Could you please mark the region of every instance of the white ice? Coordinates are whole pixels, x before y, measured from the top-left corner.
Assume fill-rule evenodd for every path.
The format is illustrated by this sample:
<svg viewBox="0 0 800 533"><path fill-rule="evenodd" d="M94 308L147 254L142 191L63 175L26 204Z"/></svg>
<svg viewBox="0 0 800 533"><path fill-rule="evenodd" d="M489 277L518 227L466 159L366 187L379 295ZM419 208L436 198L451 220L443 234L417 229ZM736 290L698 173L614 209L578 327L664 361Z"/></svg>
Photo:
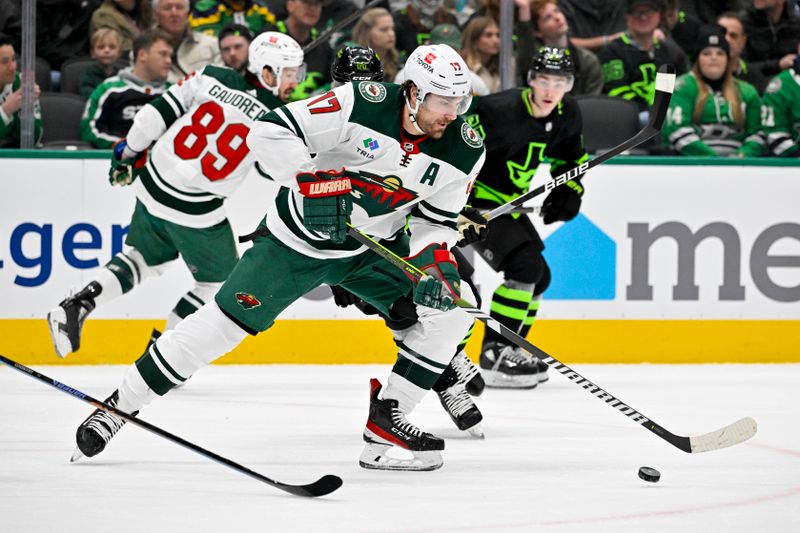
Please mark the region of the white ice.
<svg viewBox="0 0 800 533"><path fill-rule="evenodd" d="M212 366L200 372L184 387L158 399L140 414L144 420L277 480L306 484L329 472L343 477L344 486L330 496L310 500L286 494L128 424L101 455L69 465L76 427L93 408L4 366L0 370L0 532L132 532L335 531L358 532L492 531L691 532L800 532L800 365L577 365L576 369L670 431L684 435L707 433L747 415L756 418L760 431L751 441L720 451L691 455L676 449L554 372L549 382L534 391L486 391L478 402L484 414L485 441L470 438L456 430L432 393L412 415L410 420L446 439L445 464L439 471L419 473L367 471L357 465L367 410L369 377L386 378L388 366ZM38 371L102 400L117 386L126 367L42 367ZM637 478L638 467L646 465L662 471L661 482L652 485Z"/></svg>

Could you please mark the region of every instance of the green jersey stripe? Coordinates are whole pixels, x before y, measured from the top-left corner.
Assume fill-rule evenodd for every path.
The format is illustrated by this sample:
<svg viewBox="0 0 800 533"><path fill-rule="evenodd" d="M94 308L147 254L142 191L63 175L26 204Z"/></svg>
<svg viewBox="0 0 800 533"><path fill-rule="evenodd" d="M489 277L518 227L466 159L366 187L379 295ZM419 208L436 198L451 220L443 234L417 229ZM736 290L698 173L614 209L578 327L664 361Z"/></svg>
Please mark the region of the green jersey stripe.
<svg viewBox="0 0 800 533"><path fill-rule="evenodd" d="M434 213L435 214L446 218L455 219L457 218L458 214L457 212L451 212L438 208L423 200L420 202L420 206Z"/></svg>
<svg viewBox="0 0 800 533"><path fill-rule="evenodd" d="M421 218L434 224L446 227L455 230L457 229L457 223L454 221L443 221L435 219L426 215L416 206L412 210L411 215L415 217Z"/></svg>
<svg viewBox="0 0 800 533"><path fill-rule="evenodd" d="M151 102L150 103L159 113L164 121L166 129L168 128L176 121L178 117L174 110L172 106L167 103L163 96L160 98L158 98Z"/></svg>
<svg viewBox="0 0 800 533"><path fill-rule="evenodd" d="M147 191L154 200L169 208L191 215L203 215L214 211L223 207L223 201L220 197L209 201L191 202L181 200L167 193L156 184L147 168L143 168L139 173L139 178Z"/></svg>

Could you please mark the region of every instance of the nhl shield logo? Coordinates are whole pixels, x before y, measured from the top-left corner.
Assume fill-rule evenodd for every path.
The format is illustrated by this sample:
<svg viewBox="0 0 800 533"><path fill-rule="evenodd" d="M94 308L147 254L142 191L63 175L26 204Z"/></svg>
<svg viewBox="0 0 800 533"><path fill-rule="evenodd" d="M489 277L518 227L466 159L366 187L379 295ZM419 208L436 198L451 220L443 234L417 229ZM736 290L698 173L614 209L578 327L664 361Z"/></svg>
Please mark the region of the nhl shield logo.
<svg viewBox="0 0 800 533"><path fill-rule="evenodd" d="M461 132L463 140L470 146L477 148L481 147L483 144L483 140L475 131L470 125L464 122L461 127Z"/></svg>
<svg viewBox="0 0 800 533"><path fill-rule="evenodd" d="M234 294L237 301L245 310L249 310L256 307L260 306L261 302L253 295L249 293L239 292Z"/></svg>
<svg viewBox="0 0 800 533"><path fill-rule="evenodd" d="M359 91L363 98L371 102L376 103L382 102L386 98L387 92L384 86L375 82L361 82L358 86Z"/></svg>

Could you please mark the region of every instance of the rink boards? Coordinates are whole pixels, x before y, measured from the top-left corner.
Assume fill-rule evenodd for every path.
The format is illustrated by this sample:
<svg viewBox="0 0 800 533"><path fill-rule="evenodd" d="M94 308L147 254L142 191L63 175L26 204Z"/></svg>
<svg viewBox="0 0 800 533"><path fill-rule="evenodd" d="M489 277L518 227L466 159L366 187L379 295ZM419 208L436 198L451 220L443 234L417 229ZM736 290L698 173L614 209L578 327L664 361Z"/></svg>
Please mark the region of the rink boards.
<svg viewBox="0 0 800 533"><path fill-rule="evenodd" d="M543 236L553 279L529 339L558 358L574 363L691 362L800 362L800 350L796 341L800 323L800 219L797 200L800 196L800 165L796 162L642 158L618 158L591 171L584 181L586 188L581 215L570 223L547 226L533 220ZM94 313L86 327L81 352L64 361L55 357L43 317L71 290L80 288L121 247L134 201L132 191L107 184L107 153L1 151L0 240L0 353L30 364L128 363L141 354L152 327L163 327L163 319L181 295L191 287L191 277L183 264ZM335 306L324 287L295 302L271 331L248 340L221 362L233 363L368 363L393 361L392 339L381 322ZM226 205L236 233L249 233L262 218L266 196L272 194L274 185L253 175ZM500 278L479 257L473 257L485 309ZM534 186L548 178L544 168L534 177ZM467 350L475 357L478 347L474 338Z"/></svg>

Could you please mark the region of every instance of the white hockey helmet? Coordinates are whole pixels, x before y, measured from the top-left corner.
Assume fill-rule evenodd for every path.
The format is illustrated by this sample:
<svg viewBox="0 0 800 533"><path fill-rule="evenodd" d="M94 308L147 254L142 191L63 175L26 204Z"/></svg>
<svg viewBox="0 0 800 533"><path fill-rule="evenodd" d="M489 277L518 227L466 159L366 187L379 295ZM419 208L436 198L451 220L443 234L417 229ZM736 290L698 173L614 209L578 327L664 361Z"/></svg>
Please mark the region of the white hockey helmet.
<svg viewBox="0 0 800 533"><path fill-rule="evenodd" d="M456 114L463 114L469 107L472 97L472 91L469 70L463 58L450 46L443 44L418 46L411 54L406 61L404 70L405 80L413 82L417 89L415 103L407 102L411 111L414 116L427 95L434 94L439 96L460 98Z"/></svg>
<svg viewBox="0 0 800 533"><path fill-rule="evenodd" d="M284 68L298 68L297 79L300 83L305 77L305 67L303 50L293 38L283 33L269 31L259 34L250 44L248 58L248 70L256 76L269 89L277 96ZM274 86L268 85L262 75L263 67L270 67L277 81Z"/></svg>

